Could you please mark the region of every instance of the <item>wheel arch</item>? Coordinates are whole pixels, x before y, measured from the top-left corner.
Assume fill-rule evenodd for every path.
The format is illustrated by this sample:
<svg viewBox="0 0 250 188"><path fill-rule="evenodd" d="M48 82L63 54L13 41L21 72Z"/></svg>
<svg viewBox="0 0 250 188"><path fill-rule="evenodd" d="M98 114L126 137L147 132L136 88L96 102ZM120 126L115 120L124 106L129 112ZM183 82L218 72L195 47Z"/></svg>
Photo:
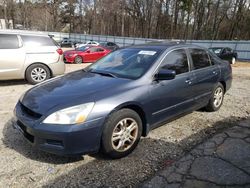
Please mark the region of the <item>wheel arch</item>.
<svg viewBox="0 0 250 188"><path fill-rule="evenodd" d="M221 81L218 82L222 84L224 89L224 93L225 93L227 89L226 86L226 82L221 80Z"/></svg>
<svg viewBox="0 0 250 188"><path fill-rule="evenodd" d="M40 64L46 66L50 72L51 77L53 77L53 73L51 69L47 64L40 62L35 62L30 64L25 68L24 75L25 80L26 78L26 74L29 67L36 64Z"/></svg>
<svg viewBox="0 0 250 188"><path fill-rule="evenodd" d="M142 105L138 104L140 103L134 102L129 102L121 104L113 109L110 113L110 114L114 112L115 111L116 111L126 108L130 109L136 112L140 117L142 121L142 128L143 128L142 132L142 136L147 136L148 131L148 127L147 125L148 121L147 120L146 113L143 109Z"/></svg>

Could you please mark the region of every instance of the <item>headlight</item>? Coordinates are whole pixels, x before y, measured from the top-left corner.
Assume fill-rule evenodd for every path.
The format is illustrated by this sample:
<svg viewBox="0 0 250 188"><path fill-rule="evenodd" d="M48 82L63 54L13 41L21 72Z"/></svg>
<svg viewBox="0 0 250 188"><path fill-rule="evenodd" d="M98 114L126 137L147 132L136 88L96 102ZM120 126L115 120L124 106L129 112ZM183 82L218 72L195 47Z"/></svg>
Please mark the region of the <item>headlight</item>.
<svg viewBox="0 0 250 188"><path fill-rule="evenodd" d="M94 105L93 101L92 103L88 103L71 107L60 110L48 116L43 122L43 123L50 124L77 124L82 123L86 120Z"/></svg>
<svg viewBox="0 0 250 188"><path fill-rule="evenodd" d="M69 57L71 57L75 54L68 54Z"/></svg>

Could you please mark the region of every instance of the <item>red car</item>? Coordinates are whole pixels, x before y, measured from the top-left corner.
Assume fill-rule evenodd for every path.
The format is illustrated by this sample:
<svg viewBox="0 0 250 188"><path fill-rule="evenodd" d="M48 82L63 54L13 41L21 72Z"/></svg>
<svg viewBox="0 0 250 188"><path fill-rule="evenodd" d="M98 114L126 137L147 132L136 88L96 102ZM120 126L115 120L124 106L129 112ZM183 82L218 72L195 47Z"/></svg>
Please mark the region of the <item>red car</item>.
<svg viewBox="0 0 250 188"><path fill-rule="evenodd" d="M98 46L84 46L82 47L74 49L76 50L65 51L64 54L64 62L69 63L73 63L80 64L84 62L94 62L111 52L111 50Z"/></svg>

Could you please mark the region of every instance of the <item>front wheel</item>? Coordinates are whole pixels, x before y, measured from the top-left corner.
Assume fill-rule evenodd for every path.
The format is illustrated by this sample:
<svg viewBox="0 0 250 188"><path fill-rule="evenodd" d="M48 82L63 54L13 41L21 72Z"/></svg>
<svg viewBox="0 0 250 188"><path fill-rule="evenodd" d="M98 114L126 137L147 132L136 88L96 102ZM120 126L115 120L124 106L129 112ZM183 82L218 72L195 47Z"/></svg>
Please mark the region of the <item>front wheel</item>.
<svg viewBox="0 0 250 188"><path fill-rule="evenodd" d="M224 91L225 93L223 85L220 83L218 83L213 92L212 96L209 101L208 105L206 106L206 110L211 112L219 110L219 109L221 106L223 102L224 96Z"/></svg>
<svg viewBox="0 0 250 188"><path fill-rule="evenodd" d="M102 138L101 151L106 155L110 157L115 159L124 157L131 153L136 147L139 142L142 132L142 122L138 114L134 111L130 109L122 109L111 114L105 124L104 127Z"/></svg>
<svg viewBox="0 0 250 188"><path fill-rule="evenodd" d="M74 63L78 64L82 64L83 62L83 61L82 57L78 56L76 56L74 62Z"/></svg>

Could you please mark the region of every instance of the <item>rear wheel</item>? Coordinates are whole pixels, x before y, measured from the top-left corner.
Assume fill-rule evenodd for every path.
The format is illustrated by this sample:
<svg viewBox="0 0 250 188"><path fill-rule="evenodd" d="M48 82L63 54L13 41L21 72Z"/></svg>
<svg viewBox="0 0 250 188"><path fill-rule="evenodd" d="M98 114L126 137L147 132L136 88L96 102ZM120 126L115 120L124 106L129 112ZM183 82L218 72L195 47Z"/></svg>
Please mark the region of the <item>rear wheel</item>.
<svg viewBox="0 0 250 188"><path fill-rule="evenodd" d="M82 57L78 56L76 56L74 62L74 63L78 64L82 64L83 62L83 61Z"/></svg>
<svg viewBox="0 0 250 188"><path fill-rule="evenodd" d="M206 110L211 112L219 110L219 109L221 106L223 102L224 96L224 91L225 93L223 85L220 83L218 83L213 92L213 94L210 100L209 101L208 105L206 106Z"/></svg>
<svg viewBox="0 0 250 188"><path fill-rule="evenodd" d="M25 77L27 81L31 84L36 84L44 81L50 78L51 76L50 71L48 67L42 64L34 64L32 65L27 68Z"/></svg>
<svg viewBox="0 0 250 188"><path fill-rule="evenodd" d="M101 149L104 154L112 158L119 158L124 157L131 153L136 147L140 139L142 132L142 122L139 116L135 111L128 109L123 109L118 111L117 111L110 115L104 126Z"/></svg>

